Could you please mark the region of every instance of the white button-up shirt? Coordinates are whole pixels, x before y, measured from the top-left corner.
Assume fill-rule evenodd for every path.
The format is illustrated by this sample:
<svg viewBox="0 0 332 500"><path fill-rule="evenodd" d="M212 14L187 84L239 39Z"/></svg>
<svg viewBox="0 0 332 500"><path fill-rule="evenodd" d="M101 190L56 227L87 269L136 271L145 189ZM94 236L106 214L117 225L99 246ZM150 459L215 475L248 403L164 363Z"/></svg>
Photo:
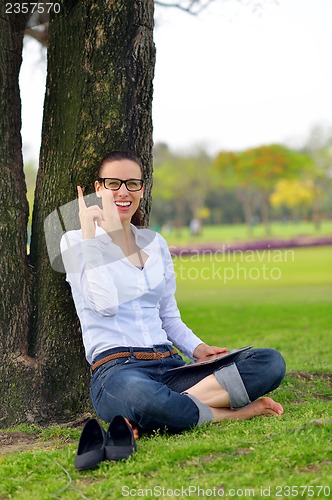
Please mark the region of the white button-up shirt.
<svg viewBox="0 0 332 500"><path fill-rule="evenodd" d="M86 357L90 364L100 354L108 349L121 346L144 347L151 347L162 344L174 345L188 357L193 359L193 351L202 341L182 322L175 298L176 285L172 259L166 242L160 234L147 229L138 229L132 225L132 230L135 236L136 243L148 256L143 269L135 267L123 253L119 246L115 245L109 235L101 228L97 226L95 238L83 240L81 230L66 232L61 239L61 252L76 309L81 325Z"/></svg>

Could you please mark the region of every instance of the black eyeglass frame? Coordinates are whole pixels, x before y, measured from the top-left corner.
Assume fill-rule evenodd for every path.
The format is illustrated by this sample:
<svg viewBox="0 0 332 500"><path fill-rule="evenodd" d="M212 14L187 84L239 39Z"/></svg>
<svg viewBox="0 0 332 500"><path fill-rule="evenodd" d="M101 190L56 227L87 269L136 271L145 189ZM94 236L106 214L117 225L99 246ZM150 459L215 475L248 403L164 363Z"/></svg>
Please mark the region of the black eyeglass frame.
<svg viewBox="0 0 332 500"><path fill-rule="evenodd" d="M106 189L114 191L118 191L120 189L123 184L125 184L126 189L130 192L136 192L140 191L143 187L144 183L145 182L141 179L132 178L124 180L117 178L97 178L98 182L103 184L105 188ZM115 189L110 188L106 187L106 183L104 182L107 180L112 180L119 181L120 183L119 187ZM128 181L129 183L131 181L140 182L140 188L138 189L129 189L127 185Z"/></svg>

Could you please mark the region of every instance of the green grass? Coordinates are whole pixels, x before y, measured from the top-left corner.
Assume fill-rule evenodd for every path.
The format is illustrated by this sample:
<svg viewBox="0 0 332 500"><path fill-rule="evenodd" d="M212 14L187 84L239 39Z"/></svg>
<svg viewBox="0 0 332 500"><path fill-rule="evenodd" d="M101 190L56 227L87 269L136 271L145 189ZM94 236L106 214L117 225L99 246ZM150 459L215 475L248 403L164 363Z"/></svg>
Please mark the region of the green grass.
<svg viewBox="0 0 332 500"><path fill-rule="evenodd" d="M222 488L229 498L332 498L331 448L332 440L331 384L332 266L332 247L293 250L295 254L280 255L279 262L271 262L271 255L264 254L245 255L238 254L234 261L222 263L207 255L193 261L193 257L175 259L175 266L178 276L177 298L183 318L192 329L209 343L232 348L252 343L257 347L269 346L279 349L287 361L287 375L280 388L272 396L283 404L286 413L280 418L261 417L248 421L232 421L193 429L180 435L160 435L139 438L137 454L123 463L103 463L95 470L79 472L73 466L80 430L55 427L44 429L34 426L22 426L12 430L37 433L39 437L38 445L29 451L0 455L0 498L47 499L114 499L126 497L163 498L185 498L190 491L192 498L222 498ZM262 272L249 275L249 271L262 265L279 267L282 273L278 279L264 279ZM222 272L217 273L218 265L236 270L239 264L248 271L225 282Z"/></svg>
<svg viewBox="0 0 332 500"><path fill-rule="evenodd" d="M244 224L203 225L203 229L200 236L192 236L188 227L184 227L177 230L174 229L170 232L166 232L162 233L170 245L182 245L200 243L227 243L270 238L277 239L288 239L296 237L315 237L332 236L332 221L322 221L321 226L318 232L312 222L293 222L275 222L271 223L271 231L267 237L263 224L258 224L251 227L251 233L248 235L248 227Z"/></svg>

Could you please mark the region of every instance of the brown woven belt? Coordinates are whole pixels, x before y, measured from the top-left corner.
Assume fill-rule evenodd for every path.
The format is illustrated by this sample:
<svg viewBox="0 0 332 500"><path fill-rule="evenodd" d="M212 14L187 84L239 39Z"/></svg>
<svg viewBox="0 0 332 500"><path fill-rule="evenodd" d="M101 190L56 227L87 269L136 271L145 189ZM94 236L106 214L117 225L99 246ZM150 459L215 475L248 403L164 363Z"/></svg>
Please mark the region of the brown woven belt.
<svg viewBox="0 0 332 500"><path fill-rule="evenodd" d="M157 351L151 353L149 352L133 352L133 356L137 359L142 360L156 360L169 357L171 354L177 354L176 350L172 349L172 351L161 352ZM91 372L93 372L99 367L107 362L115 359L120 358L130 357L132 353L128 352L122 352L111 354L105 357L94 363L91 367Z"/></svg>

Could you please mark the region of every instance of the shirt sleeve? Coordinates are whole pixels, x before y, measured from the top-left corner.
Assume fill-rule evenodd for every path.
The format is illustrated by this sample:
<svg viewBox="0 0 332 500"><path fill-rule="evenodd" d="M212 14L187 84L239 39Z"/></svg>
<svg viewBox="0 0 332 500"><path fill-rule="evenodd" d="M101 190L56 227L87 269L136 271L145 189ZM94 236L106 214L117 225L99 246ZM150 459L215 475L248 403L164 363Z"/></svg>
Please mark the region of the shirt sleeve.
<svg viewBox="0 0 332 500"><path fill-rule="evenodd" d="M197 346L203 342L200 338L196 336L190 328L183 322L175 299L176 283L173 262L166 241L161 237L162 241L161 245L163 253L163 258L165 269L165 290L162 298L160 302L160 317L162 321L162 327L165 331L169 340L184 354L191 359L193 359L193 352Z"/></svg>
<svg viewBox="0 0 332 500"><path fill-rule="evenodd" d="M62 236L60 244L61 254L66 272L66 279L71 286L74 298L79 293L92 309L100 316L113 316L117 313L118 307L118 296L116 287L104 261L103 254L97 237L85 240L82 240L81 231L69 231Z"/></svg>

